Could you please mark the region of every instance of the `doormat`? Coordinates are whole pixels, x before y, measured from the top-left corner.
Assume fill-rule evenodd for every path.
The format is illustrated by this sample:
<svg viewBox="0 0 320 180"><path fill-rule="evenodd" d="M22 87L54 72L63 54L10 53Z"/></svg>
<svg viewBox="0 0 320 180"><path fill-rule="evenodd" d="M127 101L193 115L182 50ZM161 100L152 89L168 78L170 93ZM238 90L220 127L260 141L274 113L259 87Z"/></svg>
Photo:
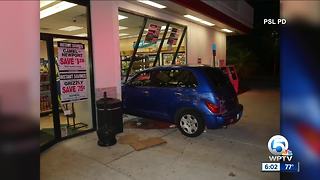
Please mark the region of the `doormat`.
<svg viewBox="0 0 320 180"><path fill-rule="evenodd" d="M127 144L129 145L137 151L138 151L152 147L166 143L166 141L160 137L152 137L145 139L140 140L139 136L135 134L126 134L128 135L120 136L118 142L121 144Z"/></svg>
<svg viewBox="0 0 320 180"><path fill-rule="evenodd" d="M136 119L125 121L124 124L124 128L129 128L146 129L165 129L174 128L176 127L175 124L167 122L154 120L150 119L142 119L138 118L140 119Z"/></svg>

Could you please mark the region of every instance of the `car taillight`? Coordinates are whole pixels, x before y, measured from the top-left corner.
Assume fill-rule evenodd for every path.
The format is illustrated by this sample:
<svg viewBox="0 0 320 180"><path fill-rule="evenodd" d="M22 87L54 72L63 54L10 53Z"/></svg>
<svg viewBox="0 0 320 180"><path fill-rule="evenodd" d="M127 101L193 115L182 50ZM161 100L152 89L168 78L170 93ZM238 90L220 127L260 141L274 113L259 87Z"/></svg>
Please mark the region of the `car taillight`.
<svg viewBox="0 0 320 180"><path fill-rule="evenodd" d="M209 110L213 113L220 113L220 107L219 106L212 103L208 101L205 102L205 103Z"/></svg>

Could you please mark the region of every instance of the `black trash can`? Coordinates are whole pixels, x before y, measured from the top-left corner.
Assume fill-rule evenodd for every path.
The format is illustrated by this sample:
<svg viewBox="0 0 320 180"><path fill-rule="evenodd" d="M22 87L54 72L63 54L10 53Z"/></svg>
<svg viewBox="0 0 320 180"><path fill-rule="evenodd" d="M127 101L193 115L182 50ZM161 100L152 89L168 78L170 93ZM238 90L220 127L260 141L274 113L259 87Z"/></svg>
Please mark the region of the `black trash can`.
<svg viewBox="0 0 320 180"><path fill-rule="evenodd" d="M106 93L104 93L104 97L100 99L96 102L97 106L97 113L98 125L97 134L99 139L98 141L98 145L103 146L110 146L116 144L116 140L115 135L119 133L123 132L122 104L120 100L112 98L107 98Z"/></svg>

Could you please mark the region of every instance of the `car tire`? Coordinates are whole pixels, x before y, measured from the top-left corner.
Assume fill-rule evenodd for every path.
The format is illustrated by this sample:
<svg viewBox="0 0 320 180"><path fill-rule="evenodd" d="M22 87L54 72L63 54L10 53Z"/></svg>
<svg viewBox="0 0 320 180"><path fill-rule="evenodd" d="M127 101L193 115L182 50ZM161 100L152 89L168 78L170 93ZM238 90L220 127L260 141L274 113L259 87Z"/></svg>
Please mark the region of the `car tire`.
<svg viewBox="0 0 320 180"><path fill-rule="evenodd" d="M196 137L200 135L204 132L205 126L205 124L201 114L196 111L192 110L185 110L178 112L175 119L176 125L182 134L189 137Z"/></svg>

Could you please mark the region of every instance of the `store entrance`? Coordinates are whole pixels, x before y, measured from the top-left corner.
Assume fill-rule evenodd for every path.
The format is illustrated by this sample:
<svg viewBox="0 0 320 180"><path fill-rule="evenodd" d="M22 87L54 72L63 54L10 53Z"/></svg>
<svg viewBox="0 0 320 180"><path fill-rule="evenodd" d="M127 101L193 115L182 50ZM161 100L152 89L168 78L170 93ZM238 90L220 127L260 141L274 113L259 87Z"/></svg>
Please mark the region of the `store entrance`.
<svg viewBox="0 0 320 180"><path fill-rule="evenodd" d="M51 64L49 60L53 58L48 56L53 55L50 52L53 45L49 40L41 39L40 42L40 147L54 142L60 138L59 131L55 131L60 128L55 123L54 119L56 119L56 114L53 113L57 103L55 102L57 95L53 87L57 87L54 84L54 78L55 80L54 74L52 71Z"/></svg>
<svg viewBox="0 0 320 180"><path fill-rule="evenodd" d="M95 125L93 119L93 101L91 90L92 90L90 62L88 38L82 37L76 37L70 36L49 34L41 33L40 48L40 148L54 143L62 139L70 137L84 133L94 129Z"/></svg>

